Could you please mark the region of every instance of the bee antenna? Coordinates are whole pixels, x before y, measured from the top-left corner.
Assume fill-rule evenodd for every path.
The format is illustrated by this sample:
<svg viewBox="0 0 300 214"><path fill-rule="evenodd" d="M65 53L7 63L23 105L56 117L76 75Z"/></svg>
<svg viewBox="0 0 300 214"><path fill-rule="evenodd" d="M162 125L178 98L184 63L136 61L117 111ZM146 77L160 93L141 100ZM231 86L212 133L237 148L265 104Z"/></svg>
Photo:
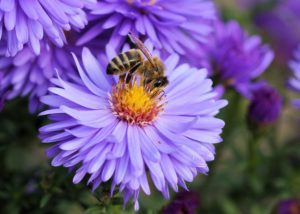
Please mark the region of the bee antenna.
<svg viewBox="0 0 300 214"><path fill-rule="evenodd" d="M136 36L135 37L131 31L130 33L129 31L128 36L133 44L134 44L139 48L149 61L152 65L152 66L158 70L158 68L154 63L152 59L152 57L150 51L146 48L141 40L139 40Z"/></svg>

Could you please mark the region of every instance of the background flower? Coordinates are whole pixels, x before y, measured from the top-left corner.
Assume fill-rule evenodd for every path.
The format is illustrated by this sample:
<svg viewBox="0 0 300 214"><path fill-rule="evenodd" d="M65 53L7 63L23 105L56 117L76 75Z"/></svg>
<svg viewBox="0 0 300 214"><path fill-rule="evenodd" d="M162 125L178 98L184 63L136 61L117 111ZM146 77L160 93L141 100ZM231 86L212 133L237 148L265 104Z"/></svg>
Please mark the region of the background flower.
<svg viewBox="0 0 300 214"><path fill-rule="evenodd" d="M267 84L263 84L252 90L252 96L248 110L248 117L250 121L258 125L267 125L276 122L276 121L279 117L282 109L283 101L282 97L279 94L276 89Z"/></svg>
<svg viewBox="0 0 300 214"><path fill-rule="evenodd" d="M30 103L29 106L30 112L34 112L41 106L39 100L40 96L44 95L48 92L48 87L52 84L50 80L57 72L65 78L70 78L72 73L74 73L74 65L72 65L70 50L75 50L68 46L63 49L61 49L53 45L42 43L40 56L36 56L31 48L25 48L19 52L13 57L4 57L5 53L5 47L0 48L0 71L0 95L3 103L6 100L10 100L19 96L29 96Z"/></svg>
<svg viewBox="0 0 300 214"><path fill-rule="evenodd" d="M207 41L208 36L213 30L211 23L216 17L216 10L212 1L208 0L189 0L185 1L177 0L106 0L98 2L97 6L91 7L91 14L90 18L91 26L78 42L79 46L97 38L108 38L106 49L113 49L118 52L121 48L127 38L127 35L130 31L143 40L149 38L156 48L162 51L170 53L175 52L181 55L184 59L195 63L201 56L201 45Z"/></svg>
<svg viewBox="0 0 300 214"><path fill-rule="evenodd" d="M177 194L171 203L163 210L162 214L192 214L196 213L197 208L199 205L199 199L197 193L193 192L185 191Z"/></svg>
<svg viewBox="0 0 300 214"><path fill-rule="evenodd" d="M300 5L298 0L280 0L278 1L268 1L274 5L274 6L265 10L261 10L261 12L255 15L255 22L257 26L263 30L265 34L269 37L276 53L276 57L278 61L285 64L288 60L292 57L294 49L300 42L300 34L298 29L300 28Z"/></svg>
<svg viewBox="0 0 300 214"><path fill-rule="evenodd" d="M82 0L71 1L67 0L8 0L0 2L0 30L1 28L0 40L1 46L6 48L5 54L9 56L13 56L27 44L32 49L35 54L39 54L41 49L41 41L46 37L54 44L60 47L66 42L65 35L65 31L69 31L72 29L82 29L87 23L85 12L82 9L86 1Z"/></svg>
<svg viewBox="0 0 300 214"><path fill-rule="evenodd" d="M290 61L289 65L293 72L293 77L290 78L288 83L291 89L296 90L294 91L300 92L300 46L295 52L294 56L294 60ZM300 108L300 99L296 99L292 101L293 105L294 105L299 108Z"/></svg>
<svg viewBox="0 0 300 214"><path fill-rule="evenodd" d="M225 23L219 21L215 23L216 25L216 33L212 40L209 48L211 67L210 69L212 74L225 86L229 86L233 87L244 96L249 97L251 93L252 81L263 73L270 64L273 59L273 53L268 45L263 45L259 36L248 36L247 34L236 21L232 21Z"/></svg>
<svg viewBox="0 0 300 214"><path fill-rule="evenodd" d="M187 64L178 64L179 56L173 55L164 60L167 74L170 83L163 91L145 91L141 85L126 86L105 74L104 66L92 55L88 49L84 49L82 55L83 69L75 56L76 63L82 82L78 85L61 79L57 87L50 88L51 94L43 97L42 101L49 106L50 110L43 112L42 115L48 115L54 121L40 129L41 137L44 143L56 142L48 151L48 155L52 159L52 165L77 168L73 183L79 183L85 175L90 175L88 182L93 184L93 189L97 188L100 184L111 179L112 183L111 192L118 185L121 191L125 192L124 199L125 203L133 196L135 203L135 209L138 209L138 196L141 189L147 194L151 194L146 174L149 174L155 186L165 197L169 197L168 187L178 191L178 184L186 189L185 182L191 182L198 173L208 174L208 168L206 162L214 159L214 144L222 141L220 134L225 122L214 117L226 103L226 101L212 99L215 95L212 91L212 81L206 78L207 74L206 70L199 70L192 68Z"/></svg>

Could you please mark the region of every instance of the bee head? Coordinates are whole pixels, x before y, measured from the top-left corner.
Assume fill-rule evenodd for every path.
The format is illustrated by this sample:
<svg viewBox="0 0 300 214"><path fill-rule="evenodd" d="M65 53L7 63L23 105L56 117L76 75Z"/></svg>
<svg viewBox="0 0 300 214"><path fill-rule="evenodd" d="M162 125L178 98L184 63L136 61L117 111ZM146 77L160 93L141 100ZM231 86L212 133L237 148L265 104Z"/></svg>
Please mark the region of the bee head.
<svg viewBox="0 0 300 214"><path fill-rule="evenodd" d="M155 72L157 76L161 76L164 75L165 69L165 67L163 63L158 57L154 57L153 60L155 67Z"/></svg>

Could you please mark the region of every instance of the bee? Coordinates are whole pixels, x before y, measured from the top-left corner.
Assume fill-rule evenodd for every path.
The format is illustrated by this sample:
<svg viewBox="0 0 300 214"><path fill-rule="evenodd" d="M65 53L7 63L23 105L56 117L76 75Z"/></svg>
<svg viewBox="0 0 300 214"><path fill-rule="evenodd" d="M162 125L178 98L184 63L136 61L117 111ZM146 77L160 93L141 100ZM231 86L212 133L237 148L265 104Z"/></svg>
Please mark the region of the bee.
<svg viewBox="0 0 300 214"><path fill-rule="evenodd" d="M137 49L131 49L127 51L120 54L112 59L109 63L105 72L109 75L119 75L121 81L126 81L126 84L130 82L134 74L138 74L142 76L143 80L143 85L150 90L157 88L163 88L167 85L169 81L165 75L165 67L162 61L157 57L151 55L149 51L140 40L136 37L129 33L128 35L132 42L136 45ZM145 60L143 56L147 57Z"/></svg>

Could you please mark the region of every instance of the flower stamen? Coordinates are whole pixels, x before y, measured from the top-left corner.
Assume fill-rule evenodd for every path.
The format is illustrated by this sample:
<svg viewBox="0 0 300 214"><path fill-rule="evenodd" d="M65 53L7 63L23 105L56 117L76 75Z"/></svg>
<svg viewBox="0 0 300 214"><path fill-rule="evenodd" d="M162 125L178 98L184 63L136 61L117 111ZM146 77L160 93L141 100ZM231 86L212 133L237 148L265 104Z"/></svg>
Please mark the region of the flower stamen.
<svg viewBox="0 0 300 214"><path fill-rule="evenodd" d="M155 88L150 90L148 86L143 84L143 77L138 77L140 78L135 77L130 83L126 83L123 81L119 81L113 88L112 93L110 97L110 102L113 113L121 120L125 121L132 125L135 124L143 127L143 126L151 124L155 119L159 113L163 110L164 104L162 101L164 97L164 93L162 88Z"/></svg>

